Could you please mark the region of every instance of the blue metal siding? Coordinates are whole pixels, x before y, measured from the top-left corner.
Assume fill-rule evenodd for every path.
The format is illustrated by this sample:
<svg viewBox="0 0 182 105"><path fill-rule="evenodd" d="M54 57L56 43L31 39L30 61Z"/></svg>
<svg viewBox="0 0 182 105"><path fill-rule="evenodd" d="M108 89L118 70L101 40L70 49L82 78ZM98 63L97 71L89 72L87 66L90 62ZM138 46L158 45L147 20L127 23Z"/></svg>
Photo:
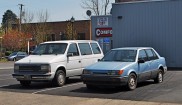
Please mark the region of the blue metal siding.
<svg viewBox="0 0 182 105"><path fill-rule="evenodd" d="M115 48L118 47L153 47L160 55L165 57L167 62L167 66L172 67L182 67L182 61L181 63L182 57L182 10L182 1L180 0L177 0L173 1L166 1L144 2L129 3L117 4L113 4L112 12L113 32L113 45ZM118 19L118 15L123 17L122 19Z"/></svg>

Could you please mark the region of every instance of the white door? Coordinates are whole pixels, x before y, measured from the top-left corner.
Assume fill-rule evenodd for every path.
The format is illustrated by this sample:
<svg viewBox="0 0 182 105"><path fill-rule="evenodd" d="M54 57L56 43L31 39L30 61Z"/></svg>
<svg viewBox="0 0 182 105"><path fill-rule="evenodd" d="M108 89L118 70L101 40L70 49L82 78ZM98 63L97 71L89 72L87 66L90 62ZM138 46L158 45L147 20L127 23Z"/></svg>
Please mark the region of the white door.
<svg viewBox="0 0 182 105"><path fill-rule="evenodd" d="M70 44L67 54L68 55L67 60L67 69L66 67L67 71L67 76L70 76L81 75L82 71L81 73L82 69L81 71L81 64L80 55L78 51L78 47L77 47L76 43L71 43L73 44Z"/></svg>

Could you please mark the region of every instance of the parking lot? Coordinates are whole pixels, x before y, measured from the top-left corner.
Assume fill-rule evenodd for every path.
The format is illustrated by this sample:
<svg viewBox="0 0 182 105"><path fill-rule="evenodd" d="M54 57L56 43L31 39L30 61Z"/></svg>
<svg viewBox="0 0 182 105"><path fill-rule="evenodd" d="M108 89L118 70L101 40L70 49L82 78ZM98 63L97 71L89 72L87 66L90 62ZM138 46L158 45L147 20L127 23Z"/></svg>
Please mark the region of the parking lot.
<svg viewBox="0 0 182 105"><path fill-rule="evenodd" d="M11 74L13 71L13 69L9 69L8 68L4 69L0 69L0 91L2 92L6 92L23 93L38 94L58 96L69 96L74 97L89 98L110 99L128 100L137 101L161 102L164 103L173 103L182 104L182 89L181 91L182 85L182 71L178 70L173 70L169 71L165 74L164 81L164 82L160 84L156 84L151 80L141 83L138 84L137 88L133 91L127 91L124 87L119 89L111 88L99 88L92 90L88 90L85 85L80 81L80 77L76 77L70 78L67 82L65 86L61 87L55 87L50 84L52 83L32 83L30 87L23 87L19 84L20 83L13 78L12 78Z"/></svg>

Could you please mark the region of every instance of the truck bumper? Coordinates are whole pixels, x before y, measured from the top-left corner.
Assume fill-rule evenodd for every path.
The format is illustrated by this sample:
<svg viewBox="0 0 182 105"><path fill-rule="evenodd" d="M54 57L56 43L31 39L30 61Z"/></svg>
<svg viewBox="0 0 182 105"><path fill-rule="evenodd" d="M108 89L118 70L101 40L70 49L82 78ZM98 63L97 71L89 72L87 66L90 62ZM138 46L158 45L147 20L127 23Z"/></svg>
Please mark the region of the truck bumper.
<svg viewBox="0 0 182 105"><path fill-rule="evenodd" d="M36 81L48 81L52 80L52 74L12 74L13 78L16 78L18 81L23 80Z"/></svg>

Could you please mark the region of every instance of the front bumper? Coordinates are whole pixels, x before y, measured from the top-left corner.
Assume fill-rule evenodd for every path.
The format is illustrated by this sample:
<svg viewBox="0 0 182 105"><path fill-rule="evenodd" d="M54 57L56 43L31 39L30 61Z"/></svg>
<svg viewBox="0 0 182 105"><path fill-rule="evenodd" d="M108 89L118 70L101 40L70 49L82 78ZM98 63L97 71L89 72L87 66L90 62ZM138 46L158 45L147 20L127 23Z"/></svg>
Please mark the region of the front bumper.
<svg viewBox="0 0 182 105"><path fill-rule="evenodd" d="M50 74L12 74L13 78L16 78L18 81L23 80L36 81L48 81L52 80L52 75Z"/></svg>
<svg viewBox="0 0 182 105"><path fill-rule="evenodd" d="M90 75L82 75L81 77L81 81L82 80L84 84L96 85L103 86L119 86L126 85L128 80L128 77L113 76L104 76Z"/></svg>

